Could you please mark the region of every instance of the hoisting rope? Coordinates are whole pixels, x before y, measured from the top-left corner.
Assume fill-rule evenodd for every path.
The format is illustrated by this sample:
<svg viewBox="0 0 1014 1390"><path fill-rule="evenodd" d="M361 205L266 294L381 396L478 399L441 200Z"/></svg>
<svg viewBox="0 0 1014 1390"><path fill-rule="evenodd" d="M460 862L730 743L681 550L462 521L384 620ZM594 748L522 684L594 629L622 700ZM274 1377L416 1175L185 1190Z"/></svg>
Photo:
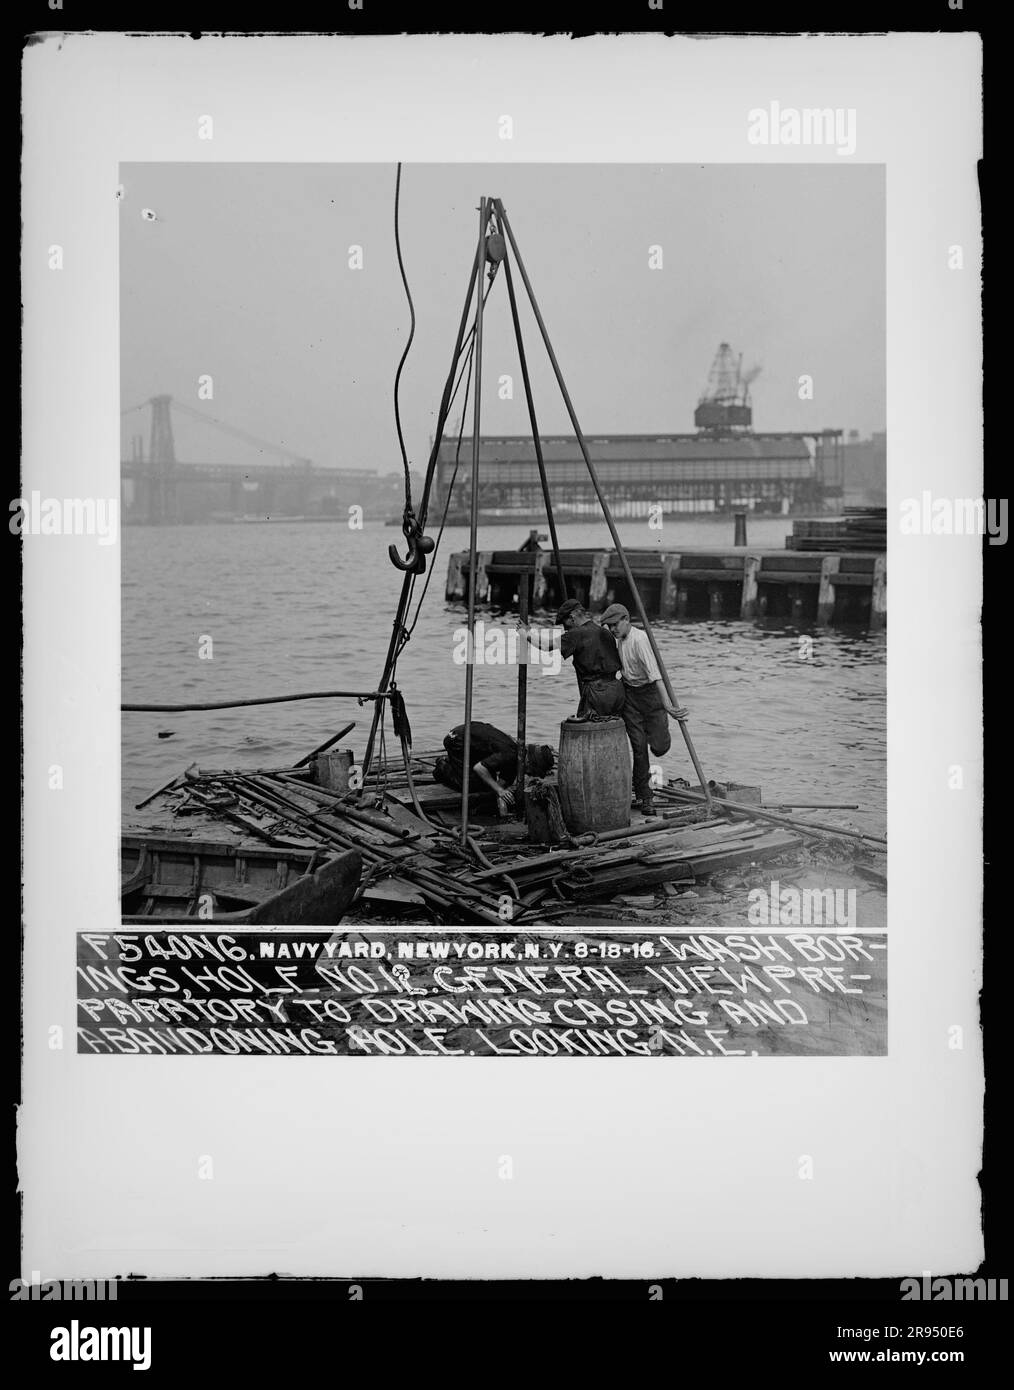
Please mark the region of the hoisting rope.
<svg viewBox="0 0 1014 1390"><path fill-rule="evenodd" d="M454 485L458 471L471 381L474 356L474 325L463 343L459 362L465 357L448 403L448 413L454 403L464 379L465 383L464 399L456 444L454 466L445 499L442 514L432 552L435 561L446 525ZM415 614L410 623L402 625L399 632L398 647L392 674L396 667L397 659L410 639L418 622L434 569L432 564L428 570L422 592L415 608ZM410 586L409 603L414 601L415 576L413 575ZM492 286L492 276L484 294L484 307ZM427 497L432 476L432 471L427 474ZM420 523L425 525L425 513Z"/></svg>
<svg viewBox="0 0 1014 1390"><path fill-rule="evenodd" d="M411 488L411 472L400 417L400 378L415 335L416 317L401 250L400 235L400 190L402 165L400 161L397 166L394 212L394 232L397 260L410 312L410 332L397 369L394 384L394 407L396 428L403 465L405 494L402 528L409 551L404 561L399 557L396 546L389 546L389 556L396 567L404 572L422 573L426 565L426 555L434 549L434 542L423 534L422 524L415 512Z"/></svg>
<svg viewBox="0 0 1014 1390"><path fill-rule="evenodd" d="M405 514L413 513L413 505L410 470L400 417L399 390L401 374L415 335L416 320L413 301L408 283L401 250L399 221L400 191L402 165L400 161L397 166L394 213L394 232L397 260L410 312L410 332L397 368L394 384L394 405L396 429L403 463L405 492Z"/></svg>
<svg viewBox="0 0 1014 1390"><path fill-rule="evenodd" d="M473 324L462 346L462 354L465 358L465 363L459 373L448 404L448 413L453 405L464 377L465 391L456 444L453 470L448 484L442 513L433 550L434 563L443 537L459 466L467 408L472 379L475 328ZM419 619L434 569L431 565L415 610L415 616L407 626L403 624L399 636L398 656L412 636ZM493 285L499 264L495 262L490 267L489 279L483 298L484 309ZM424 497L428 500L434 468L427 473ZM410 594L410 603L414 598L414 578ZM426 515L425 510L421 521L425 525Z"/></svg>
<svg viewBox="0 0 1014 1390"><path fill-rule="evenodd" d="M466 303L462 311L455 343L455 355L446 379L439 409L437 433L432 443L417 517L412 509L407 508L403 525L408 545L408 556L402 561L395 546L388 547L392 563L405 574L380 687L384 691L396 677L398 659L411 635L415 621L409 626L407 622L414 596L416 578L426 570L426 558L435 548L434 539L422 535L447 417L472 359L474 327L466 333L465 326L469 307L474 291L481 294L483 307L491 290L501 256L490 254L489 218L485 227L485 249L481 241L477 247L472 269ZM363 765L368 770L372 762L375 740L381 728L383 709L379 705L374 715ZM483 294L481 269L486 260L491 261L487 288ZM406 499L410 498L410 473L407 469L407 454L402 443L403 465L406 469ZM396 232L400 205L400 168L399 164L395 208ZM400 234L396 238L400 264Z"/></svg>
<svg viewBox="0 0 1014 1390"><path fill-rule="evenodd" d="M444 533L455 481L458 473L466 413L471 383L474 340L468 350L466 383L455 453L454 467L448 485L442 514L437 533L433 556L434 563L427 574L422 592L416 605L415 615L408 627L403 627L399 653L411 638L419 619L431 579L435 570L435 561ZM459 388L455 387L455 396Z"/></svg>
<svg viewBox="0 0 1014 1390"><path fill-rule="evenodd" d="M398 659L411 637L419 618L422 605L434 570L432 565L427 574L423 590L417 605L414 619L408 624L402 622L397 628L397 645L392 660L390 673L392 680L396 675ZM436 540L431 544L434 560L442 537L448 511L450 496L449 490ZM409 578L406 600L406 612L413 602L417 571ZM453 404L464 373L463 369L454 388L448 408ZM469 382L471 371L471 350L469 350L468 360ZM464 429L464 408L461 419L461 431ZM452 484L457 472L457 454ZM460 453L461 434L459 432L458 453ZM466 401L469 388L466 384Z"/></svg>
<svg viewBox="0 0 1014 1390"><path fill-rule="evenodd" d="M422 501L420 509L422 523L425 524L428 513L428 504L437 462L436 452L431 457L426 476ZM459 363L466 352L470 383L471 363L474 352L475 325L474 321L462 343L458 358ZM498 260L490 260L487 283L482 300L484 311L496 277L500 264ZM448 403L447 412L449 414L461 383L463 372L460 372ZM493 234L488 229L487 244ZM491 217L489 226L496 220Z"/></svg>
<svg viewBox="0 0 1014 1390"><path fill-rule="evenodd" d="M394 724L394 730L399 739L402 751L404 769L415 812L427 825L431 824L420 803L415 789L411 763L411 731L404 699L396 683L397 664L401 654L411 637L419 618L434 569L431 565L411 623L401 625L398 636L398 645L391 666L391 681L387 694ZM434 548L434 558L443 535L454 481L456 477L463 435L466 409L470 386L474 343L470 342L465 366L459 374L450 399L448 409L452 405L467 371L465 398L460 420L454 467ZM381 765L386 786L386 748L384 738L384 713L382 709L380 719L380 749ZM408 603L413 601L416 575L409 580Z"/></svg>

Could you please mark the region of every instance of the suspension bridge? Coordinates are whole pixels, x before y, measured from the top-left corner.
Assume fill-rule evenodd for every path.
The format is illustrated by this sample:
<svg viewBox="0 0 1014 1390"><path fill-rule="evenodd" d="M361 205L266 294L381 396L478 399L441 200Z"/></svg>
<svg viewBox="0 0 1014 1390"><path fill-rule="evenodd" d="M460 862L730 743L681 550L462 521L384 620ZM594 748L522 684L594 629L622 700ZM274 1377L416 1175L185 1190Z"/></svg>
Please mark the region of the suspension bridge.
<svg viewBox="0 0 1014 1390"><path fill-rule="evenodd" d="M345 514L346 502L362 502L364 488L375 488L381 480L375 470L322 467L277 443L268 441L179 401L168 395L157 395L121 411L121 418L133 425L133 418L150 410L147 446L143 432L130 434L130 457L120 459L124 520L151 525L168 525L191 521L291 517L323 519ZM256 452L255 460L239 463L178 460L172 419L176 412L220 433Z"/></svg>

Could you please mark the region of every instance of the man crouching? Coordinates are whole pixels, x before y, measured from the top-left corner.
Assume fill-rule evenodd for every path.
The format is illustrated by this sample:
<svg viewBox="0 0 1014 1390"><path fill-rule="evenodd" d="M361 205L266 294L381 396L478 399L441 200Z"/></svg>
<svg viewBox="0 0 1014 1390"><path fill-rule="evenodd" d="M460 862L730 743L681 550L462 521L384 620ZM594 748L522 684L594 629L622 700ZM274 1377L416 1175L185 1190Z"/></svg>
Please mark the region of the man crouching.
<svg viewBox="0 0 1014 1390"><path fill-rule="evenodd" d="M518 779L518 741L491 724L473 721L471 725L469 792L492 791L497 799L497 809L502 818L509 815L515 806L514 787ZM457 791L462 791L465 728L463 724L451 730L443 740L445 755L437 758L433 770L434 781ZM555 763L555 752L549 745L525 744L525 769L528 776L541 777L548 775Z"/></svg>

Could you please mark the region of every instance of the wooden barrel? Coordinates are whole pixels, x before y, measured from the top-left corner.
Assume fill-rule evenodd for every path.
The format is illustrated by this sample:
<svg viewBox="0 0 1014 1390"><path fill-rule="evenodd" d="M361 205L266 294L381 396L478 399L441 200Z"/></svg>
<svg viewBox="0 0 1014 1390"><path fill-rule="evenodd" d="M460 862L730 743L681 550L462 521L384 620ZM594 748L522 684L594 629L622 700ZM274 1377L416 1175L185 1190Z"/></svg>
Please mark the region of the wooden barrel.
<svg viewBox="0 0 1014 1390"><path fill-rule="evenodd" d="M571 834L629 827L631 816L631 752L624 722L619 718L593 721L563 721L561 725L558 770L558 790L564 820Z"/></svg>

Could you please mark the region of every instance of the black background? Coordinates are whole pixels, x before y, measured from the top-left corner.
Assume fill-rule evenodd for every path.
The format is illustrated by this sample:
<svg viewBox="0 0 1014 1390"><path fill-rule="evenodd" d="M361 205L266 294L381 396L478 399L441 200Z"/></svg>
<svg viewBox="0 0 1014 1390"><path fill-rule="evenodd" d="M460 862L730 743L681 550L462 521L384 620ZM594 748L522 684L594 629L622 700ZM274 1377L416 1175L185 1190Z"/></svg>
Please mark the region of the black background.
<svg viewBox="0 0 1014 1390"><path fill-rule="evenodd" d="M963 1324L963 1339L909 1340L891 1344L904 1349L961 1349L980 1374L993 1355L1002 1354L1007 1315L1005 1303L900 1302L899 1280L668 1280L660 1279L543 1281L533 1268L531 1281L419 1281L333 1280L122 1282L116 1304L15 1302L12 1332L27 1370L68 1377L133 1375L129 1365L78 1362L69 1370L49 1361L50 1330L76 1316L83 1323L152 1326L153 1367L144 1380L186 1376L201 1384L213 1374L299 1377L325 1372L335 1379L359 1373L360 1355L369 1357L367 1373L383 1373L395 1340L335 1338L340 1308L360 1316L364 1305L381 1302L551 1303L650 1302L650 1285L663 1289L653 1314L676 1313L651 1328L667 1336L620 1350L626 1375L653 1375L656 1356L663 1360L662 1374L676 1378L697 1367L765 1378L826 1367L828 1350L878 1347L878 1343L838 1341L837 1326ZM229 0L182 3L178 0L65 0L61 11L37 1L9 7L5 15L5 128L19 130L21 53L36 33L89 30L135 33L569 33L575 38L594 33L782 33L979 32L984 38L985 144L995 135L1003 159L1007 132L996 113L996 70L1006 51L985 26L986 6L974 0L953 11L944 0L819 0L730 6L667 0L659 13L640 3L585 4L532 0L464 5L450 0L364 0L363 11L349 11L345 1L265 7ZM1006 786L1001 760L1010 735L997 710L1005 702L1006 642L997 618L1010 581L1009 546L991 546L984 539L984 621L986 838L984 1041L986 1052L986 1137L982 1181L986 1257L982 1270L932 1273L1008 1278L1010 1248L1005 1189L1007 1182L1005 1033L1010 913L999 886ZM552 1360L535 1352L545 1333L557 1340L563 1326L481 1323L498 1338L495 1354L484 1336L486 1356L462 1358L471 1328L464 1318L412 1344L420 1375L487 1376L489 1360L520 1376L542 1375ZM20 1270L20 1216L12 1126L5 1174L12 1228L6 1248L10 1279ZM576 1367L582 1343L598 1353L608 1329L583 1318L567 1339L567 1361ZM987 425L995 421L997 376L1008 364L986 338L984 396ZM986 241L986 274L992 297L984 327L996 322L998 286L1008 251ZM1006 454L985 449L984 497L1007 495ZM21 1048L11 1005L7 1055L16 1059ZM999 201L995 191L988 200L983 162L979 167L983 213ZM19 247L8 248L9 285L15 285ZM12 1067L14 1105L20 1102L20 1069ZM928 861L946 870L946 845ZM651 1218L631 1201L631 1223ZM362 1287L362 1302L349 1299L352 1282ZM17 302L8 308L8 324L20 317ZM11 211L7 227L20 231Z"/></svg>

